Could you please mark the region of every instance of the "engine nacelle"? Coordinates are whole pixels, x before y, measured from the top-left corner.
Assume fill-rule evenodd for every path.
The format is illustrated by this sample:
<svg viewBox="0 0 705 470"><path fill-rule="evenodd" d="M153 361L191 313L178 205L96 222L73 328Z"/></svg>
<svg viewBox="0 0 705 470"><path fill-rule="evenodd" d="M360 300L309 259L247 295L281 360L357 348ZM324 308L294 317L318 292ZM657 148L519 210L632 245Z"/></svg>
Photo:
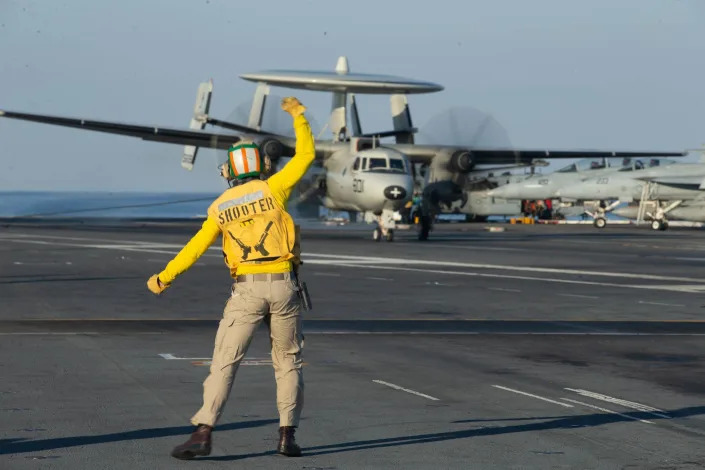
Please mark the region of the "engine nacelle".
<svg viewBox="0 0 705 470"><path fill-rule="evenodd" d="M274 139L266 139L259 144L259 146L264 155L268 156L274 163L283 155L284 151L284 146L278 140Z"/></svg>
<svg viewBox="0 0 705 470"><path fill-rule="evenodd" d="M472 170L475 165L474 163L474 159L471 152L462 150L460 150L452 154L449 160L448 165L450 170L454 172L464 174L468 173Z"/></svg>

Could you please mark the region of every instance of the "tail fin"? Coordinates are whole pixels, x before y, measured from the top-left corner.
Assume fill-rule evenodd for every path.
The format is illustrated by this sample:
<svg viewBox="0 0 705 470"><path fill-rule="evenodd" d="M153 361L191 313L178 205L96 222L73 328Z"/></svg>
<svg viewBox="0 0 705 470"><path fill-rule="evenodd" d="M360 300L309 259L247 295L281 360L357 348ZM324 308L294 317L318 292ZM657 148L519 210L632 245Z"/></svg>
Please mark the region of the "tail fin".
<svg viewBox="0 0 705 470"><path fill-rule="evenodd" d="M351 119L352 136L358 136L362 135L362 132L357 104L355 96L352 92L349 96L350 109Z"/></svg>
<svg viewBox="0 0 705 470"><path fill-rule="evenodd" d="M404 94L393 94L390 98L391 110L394 128L397 132L396 137L396 143L401 144L414 144L414 130L412 125L411 116L406 95Z"/></svg>
<svg viewBox="0 0 705 470"><path fill-rule="evenodd" d="M204 82L199 85L195 104L193 116L190 123L189 128L195 130L202 130L206 126L213 88L213 82L211 78L208 82ZM184 152L182 157L181 166L188 170L192 170L197 155L198 147L191 145L184 146Z"/></svg>
<svg viewBox="0 0 705 470"><path fill-rule="evenodd" d="M331 130L333 134L333 141L343 141L348 137L347 122L347 92L333 92L332 96L332 108L329 122ZM339 56L335 70L338 75L346 75L349 71L349 64L346 56Z"/></svg>

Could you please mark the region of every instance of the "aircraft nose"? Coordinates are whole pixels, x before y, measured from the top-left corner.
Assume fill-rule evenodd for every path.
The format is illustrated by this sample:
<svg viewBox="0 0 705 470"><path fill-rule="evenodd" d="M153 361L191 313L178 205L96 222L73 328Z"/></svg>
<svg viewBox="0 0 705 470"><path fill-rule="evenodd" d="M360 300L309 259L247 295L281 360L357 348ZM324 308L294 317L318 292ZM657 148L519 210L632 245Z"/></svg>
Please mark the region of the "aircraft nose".
<svg viewBox="0 0 705 470"><path fill-rule="evenodd" d="M402 186L396 185L392 185L384 188L384 196L388 199L393 201L397 201L401 200L405 198L407 194L407 190Z"/></svg>

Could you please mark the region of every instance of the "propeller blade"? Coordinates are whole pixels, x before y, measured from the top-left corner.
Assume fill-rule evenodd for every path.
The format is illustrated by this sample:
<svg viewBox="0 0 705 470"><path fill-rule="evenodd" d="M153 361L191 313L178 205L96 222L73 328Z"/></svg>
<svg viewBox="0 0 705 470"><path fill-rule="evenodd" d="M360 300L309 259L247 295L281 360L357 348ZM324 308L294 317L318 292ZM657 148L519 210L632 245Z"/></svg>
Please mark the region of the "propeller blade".
<svg viewBox="0 0 705 470"><path fill-rule="evenodd" d="M507 131L490 114L469 106L459 106L446 109L432 116L424 125L420 126L416 142L424 144L436 144L451 145L469 149L476 148L508 148L512 147Z"/></svg>

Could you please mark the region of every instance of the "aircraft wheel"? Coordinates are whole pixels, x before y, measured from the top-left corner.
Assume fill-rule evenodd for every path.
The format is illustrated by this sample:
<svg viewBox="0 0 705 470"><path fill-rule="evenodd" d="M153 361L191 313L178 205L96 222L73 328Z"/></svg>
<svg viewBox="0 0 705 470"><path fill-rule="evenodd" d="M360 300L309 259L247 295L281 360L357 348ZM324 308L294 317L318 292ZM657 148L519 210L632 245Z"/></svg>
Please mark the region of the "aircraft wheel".
<svg viewBox="0 0 705 470"><path fill-rule="evenodd" d="M385 238L387 242L392 242L394 239L394 231L390 229L389 229L386 234Z"/></svg>
<svg viewBox="0 0 705 470"><path fill-rule="evenodd" d="M378 242L381 241L382 237L382 234L380 229L379 228L375 228L375 229L373 232L373 240Z"/></svg>
<svg viewBox="0 0 705 470"><path fill-rule="evenodd" d="M655 230L659 230L663 231L668 229L668 224L669 223L664 220L654 220L651 224L651 228Z"/></svg>
<svg viewBox="0 0 705 470"><path fill-rule="evenodd" d="M596 228L601 228L599 229L605 228L605 227L607 224L607 220L603 217L597 217L594 221L594 223L593 223Z"/></svg>

